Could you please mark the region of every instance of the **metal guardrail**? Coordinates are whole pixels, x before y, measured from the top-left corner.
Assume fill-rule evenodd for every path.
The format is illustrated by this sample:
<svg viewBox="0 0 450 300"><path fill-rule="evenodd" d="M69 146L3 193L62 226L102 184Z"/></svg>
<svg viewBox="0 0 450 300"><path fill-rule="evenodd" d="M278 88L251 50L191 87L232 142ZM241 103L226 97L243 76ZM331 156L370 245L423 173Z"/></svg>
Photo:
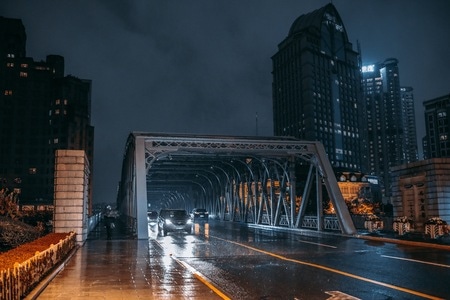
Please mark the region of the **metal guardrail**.
<svg viewBox="0 0 450 300"><path fill-rule="evenodd" d="M323 228L326 230L331 230L340 231L341 229L338 220L336 216L325 216L323 219ZM319 224L318 223L318 218L315 216L306 216L303 218L302 227L304 228L317 229Z"/></svg>
<svg viewBox="0 0 450 300"><path fill-rule="evenodd" d="M23 299L52 269L68 255L70 251L76 247L76 234L72 231L66 238L55 245L50 245L50 247L41 252L37 252L33 257L21 263L16 262L13 268L9 268L5 270L0 270L0 299L9 300Z"/></svg>

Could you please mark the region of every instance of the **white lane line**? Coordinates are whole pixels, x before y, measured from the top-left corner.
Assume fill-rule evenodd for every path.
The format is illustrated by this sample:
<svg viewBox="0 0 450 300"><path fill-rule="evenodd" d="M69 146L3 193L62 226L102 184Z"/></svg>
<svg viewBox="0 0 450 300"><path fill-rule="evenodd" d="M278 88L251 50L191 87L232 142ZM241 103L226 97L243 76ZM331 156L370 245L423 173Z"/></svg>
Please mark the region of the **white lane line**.
<svg viewBox="0 0 450 300"><path fill-rule="evenodd" d="M333 248L336 249L337 247L335 246L324 244L312 242L300 240L297 240L298 242L310 244L317 245L325 247Z"/></svg>
<svg viewBox="0 0 450 300"><path fill-rule="evenodd" d="M427 264L441 267L450 268L450 265L436 263L424 261L412 259L405 258L399 257L390 256L386 255L380 255L383 257L395 259L409 261L425 264Z"/></svg>

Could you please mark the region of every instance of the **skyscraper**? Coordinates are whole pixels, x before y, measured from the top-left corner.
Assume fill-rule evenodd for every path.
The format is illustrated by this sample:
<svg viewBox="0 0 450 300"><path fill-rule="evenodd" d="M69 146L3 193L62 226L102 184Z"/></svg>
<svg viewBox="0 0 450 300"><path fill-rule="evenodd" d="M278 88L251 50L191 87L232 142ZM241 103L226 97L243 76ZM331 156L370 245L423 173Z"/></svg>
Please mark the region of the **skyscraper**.
<svg viewBox="0 0 450 300"><path fill-rule="evenodd" d="M424 157L428 159L433 158L441 158L450 157L450 94L442 96L423 102L425 110L425 115L426 137L424 137L424 152L428 156Z"/></svg>
<svg viewBox="0 0 450 300"><path fill-rule="evenodd" d="M390 168L396 166L417 160L417 142L414 109L414 100L411 87L403 88L400 85L400 77L399 73L398 60L394 58L389 58L381 63L371 64L362 66L362 70L363 78L362 82L364 98L366 102L365 118L367 122L368 160L369 163L368 168L369 172L378 175L383 180L384 186L384 196L389 197L391 192L391 185Z"/></svg>
<svg viewBox="0 0 450 300"><path fill-rule="evenodd" d="M400 87L401 96L402 110L403 117L404 139L405 159L406 163L417 161L419 159L418 154L417 142L416 123L413 87Z"/></svg>
<svg viewBox="0 0 450 300"><path fill-rule="evenodd" d="M278 46L278 52L272 57L273 65L273 101L274 133L278 136L291 136L301 139L318 141L322 142L333 166L358 171L364 170L365 148L363 141L362 120L363 102L361 102L361 79L358 53L353 49L342 21L334 5L330 3L321 8L297 18L292 25L287 36Z"/></svg>
<svg viewBox="0 0 450 300"><path fill-rule="evenodd" d="M84 150L90 162L92 177L94 128L90 124L91 94L91 82L71 76L64 77L64 58L57 55L48 55L45 61L36 62L31 58L26 56L26 32L21 20L0 17L0 152L0 188L5 188L13 189L20 193L20 204L53 204L54 168L54 155L56 149L71 149Z"/></svg>

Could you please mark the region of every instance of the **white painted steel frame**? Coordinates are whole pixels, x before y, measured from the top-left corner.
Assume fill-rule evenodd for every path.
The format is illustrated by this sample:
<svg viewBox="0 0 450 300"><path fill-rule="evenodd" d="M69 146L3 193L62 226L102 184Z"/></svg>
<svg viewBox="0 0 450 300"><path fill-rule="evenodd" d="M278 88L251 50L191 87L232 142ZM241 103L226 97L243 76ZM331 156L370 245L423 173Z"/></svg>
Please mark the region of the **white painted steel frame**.
<svg viewBox="0 0 450 300"><path fill-rule="evenodd" d="M297 199L295 183L294 162L299 159L309 165L309 171L301 199L308 199L312 188L315 184L317 211L317 230L323 230L324 222L322 211L322 182L326 188L336 212L336 217L341 231L346 234L355 234L356 231L344 200L338 187L336 179L323 147L320 143L277 137L237 137L233 136L221 137L214 136L172 135L134 132L130 134L126 144L117 201L121 213L128 217L129 225L133 227L139 239L148 239L147 212L147 177L159 160L170 160L172 156L183 155L183 157L199 158L215 155L211 169L218 168L224 176L214 175L217 179L220 192L214 192L208 206L220 219L293 228L300 228L309 216L305 216L306 201L302 201L297 213L296 208ZM191 169L201 176L208 177L209 171ZM243 161L241 157L248 157L247 161ZM278 188L274 187L275 182L279 183ZM338 227L327 225L333 229ZM229 157L235 157L230 162ZM230 172L225 171L229 166Z"/></svg>

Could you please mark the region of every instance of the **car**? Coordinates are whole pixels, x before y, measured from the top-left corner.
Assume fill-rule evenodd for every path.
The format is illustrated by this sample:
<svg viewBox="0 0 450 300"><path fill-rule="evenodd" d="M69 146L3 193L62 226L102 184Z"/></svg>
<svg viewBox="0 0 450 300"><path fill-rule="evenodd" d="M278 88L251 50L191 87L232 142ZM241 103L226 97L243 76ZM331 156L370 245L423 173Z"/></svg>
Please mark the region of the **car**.
<svg viewBox="0 0 450 300"><path fill-rule="evenodd" d="M208 211L204 208L194 208L191 212L191 217L194 222L203 221L208 223L209 215Z"/></svg>
<svg viewBox="0 0 450 300"><path fill-rule="evenodd" d="M192 233L192 221L190 216L186 210L182 209L162 209L159 214L158 219L158 231L160 235L166 236L170 232L185 232Z"/></svg>
<svg viewBox="0 0 450 300"><path fill-rule="evenodd" d="M158 218L158 212L156 211L149 211L147 212L147 216L148 224L151 226L155 226L157 224Z"/></svg>

